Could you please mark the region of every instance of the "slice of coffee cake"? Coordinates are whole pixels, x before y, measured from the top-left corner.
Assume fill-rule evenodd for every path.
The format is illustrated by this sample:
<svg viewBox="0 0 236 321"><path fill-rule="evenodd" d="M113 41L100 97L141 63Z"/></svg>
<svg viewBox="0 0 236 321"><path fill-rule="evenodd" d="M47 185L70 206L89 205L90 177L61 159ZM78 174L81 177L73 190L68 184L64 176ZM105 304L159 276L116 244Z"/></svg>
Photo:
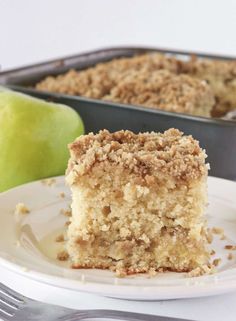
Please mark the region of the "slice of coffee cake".
<svg viewBox="0 0 236 321"><path fill-rule="evenodd" d="M206 183L208 167L205 163L206 154L199 146L197 141L175 129L169 129L162 134L153 132L136 134L129 131L122 131L111 133L106 130L79 137L70 147L71 156L67 171L66 180L72 191L72 216L68 231L67 249L74 268L98 268L114 270L121 275L158 270L189 271L209 263L204 214L207 202L207 196Z"/></svg>

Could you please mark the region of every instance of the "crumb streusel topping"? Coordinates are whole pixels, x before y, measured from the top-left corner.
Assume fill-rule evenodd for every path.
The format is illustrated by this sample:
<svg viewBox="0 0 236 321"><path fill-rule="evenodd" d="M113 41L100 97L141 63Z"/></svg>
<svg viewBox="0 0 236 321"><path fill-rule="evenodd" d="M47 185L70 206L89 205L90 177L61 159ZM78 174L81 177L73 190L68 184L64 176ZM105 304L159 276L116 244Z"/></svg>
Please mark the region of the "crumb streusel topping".
<svg viewBox="0 0 236 321"><path fill-rule="evenodd" d="M78 95L96 99L101 99L153 108L162 109L168 111L184 113L207 117L220 117L229 111L236 108L236 100L235 96L236 84L236 62L217 59L216 60L193 57L186 61L181 60L175 57L157 53L151 53L127 58L112 59L112 61L101 63L87 69L78 71L73 69L64 74L57 76L49 76L35 85L37 89L74 95Z"/></svg>
<svg viewBox="0 0 236 321"><path fill-rule="evenodd" d="M67 174L72 171L76 172L75 176L83 175L89 171L96 162L108 162L123 166L125 168L136 173L140 173L148 185L152 183L152 174L155 170L170 175L178 180L194 180L206 174L206 169L205 162L206 154L199 146L198 141L194 140L192 136L183 136L183 133L176 129L169 129L162 134L153 132L149 133L143 133L135 134L129 131L120 131L112 133L104 129L97 134L91 133L85 136L80 136L75 142L70 145L71 158L68 169Z"/></svg>
<svg viewBox="0 0 236 321"><path fill-rule="evenodd" d="M127 104L137 105L160 109L168 111L179 112L202 116L210 116L210 111L215 102L214 97L210 88L206 81L193 78L188 75L174 75L170 72L166 70L158 70L151 73L146 71L134 71L129 73L124 79L111 89L109 95L104 96L103 99Z"/></svg>

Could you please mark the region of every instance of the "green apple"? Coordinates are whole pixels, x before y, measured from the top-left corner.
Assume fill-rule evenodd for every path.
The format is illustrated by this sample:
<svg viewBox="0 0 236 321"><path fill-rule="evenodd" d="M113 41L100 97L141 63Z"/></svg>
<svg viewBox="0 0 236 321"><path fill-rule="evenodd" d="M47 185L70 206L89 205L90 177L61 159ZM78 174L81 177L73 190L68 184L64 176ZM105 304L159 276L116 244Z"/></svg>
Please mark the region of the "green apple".
<svg viewBox="0 0 236 321"><path fill-rule="evenodd" d="M12 187L31 181L43 178L64 174L67 164L69 156L67 145L80 135L84 133L84 128L83 123L78 113L68 106L48 102L19 93L11 91L0 90L0 192L4 191Z"/></svg>

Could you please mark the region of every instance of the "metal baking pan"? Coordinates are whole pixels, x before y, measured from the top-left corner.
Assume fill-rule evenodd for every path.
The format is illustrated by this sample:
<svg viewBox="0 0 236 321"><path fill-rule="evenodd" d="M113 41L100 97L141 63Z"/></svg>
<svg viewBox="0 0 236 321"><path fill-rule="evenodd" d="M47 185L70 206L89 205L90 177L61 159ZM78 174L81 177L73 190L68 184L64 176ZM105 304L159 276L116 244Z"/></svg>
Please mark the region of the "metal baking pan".
<svg viewBox="0 0 236 321"><path fill-rule="evenodd" d="M231 120L207 118L163 111L144 107L140 107L86 98L78 96L73 96L50 93L43 93L31 88L34 84L47 75L54 75L66 72L71 68L80 70L101 62L110 60L114 58L131 56L151 51L156 52L161 52L177 56L184 59L191 54L201 57L205 57L213 59L236 59L233 57L224 57L193 53L151 48L109 48L73 56L11 70L0 73L0 84L22 92L30 94L33 96L69 105L79 112L85 123L86 132L96 132L101 129L105 128L111 131L123 129L128 129L135 132L152 131L163 131L171 127L177 128L199 140L202 147L206 149L208 156L208 160L211 166L210 175L216 176L229 179L236 179L236 122Z"/></svg>

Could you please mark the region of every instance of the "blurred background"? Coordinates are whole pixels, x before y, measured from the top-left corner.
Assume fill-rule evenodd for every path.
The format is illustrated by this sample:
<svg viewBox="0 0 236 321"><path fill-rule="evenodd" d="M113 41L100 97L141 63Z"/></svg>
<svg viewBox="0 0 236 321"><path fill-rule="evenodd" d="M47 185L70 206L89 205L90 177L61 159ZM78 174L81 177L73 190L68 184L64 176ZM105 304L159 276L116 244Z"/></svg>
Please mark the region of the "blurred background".
<svg viewBox="0 0 236 321"><path fill-rule="evenodd" d="M184 49L194 51L236 56L236 0L230 0L128 0L121 0L117 1L105 0L43 0L39 1L25 0L0 0L0 32L1 36L0 47L0 64L2 70L72 54L98 48L119 45L145 45L175 49Z"/></svg>

